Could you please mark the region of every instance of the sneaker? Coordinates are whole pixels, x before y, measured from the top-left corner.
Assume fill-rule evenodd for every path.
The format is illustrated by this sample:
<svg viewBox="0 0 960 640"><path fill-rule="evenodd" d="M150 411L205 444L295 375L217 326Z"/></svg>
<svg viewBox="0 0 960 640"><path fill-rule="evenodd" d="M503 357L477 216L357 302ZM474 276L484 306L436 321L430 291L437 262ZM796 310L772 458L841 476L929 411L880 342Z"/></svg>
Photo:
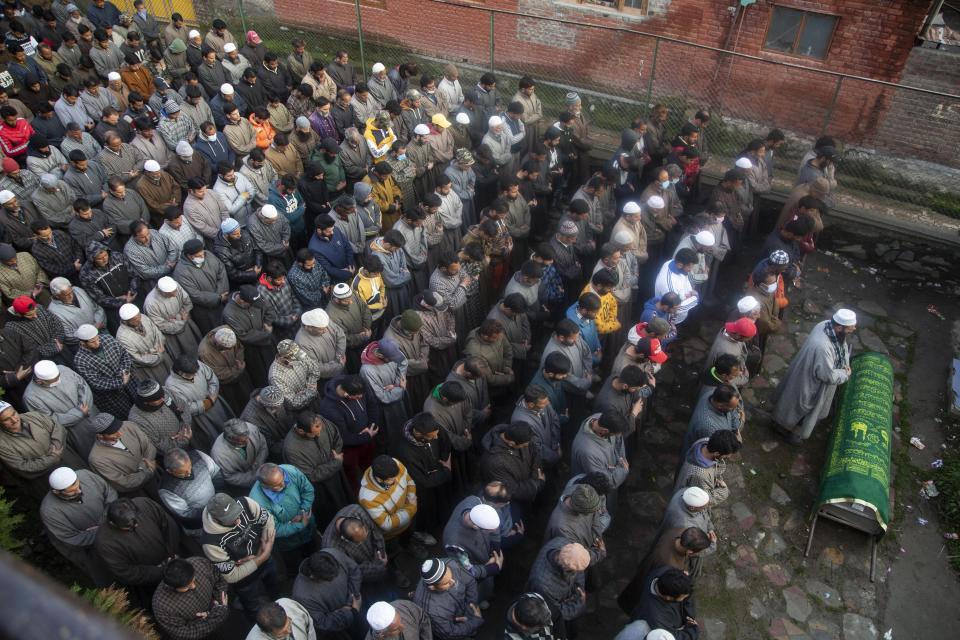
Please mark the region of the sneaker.
<svg viewBox="0 0 960 640"><path fill-rule="evenodd" d="M437 540L432 536L430 534L418 531L415 531L412 535L412 539L419 544L428 547L433 546L437 544Z"/></svg>

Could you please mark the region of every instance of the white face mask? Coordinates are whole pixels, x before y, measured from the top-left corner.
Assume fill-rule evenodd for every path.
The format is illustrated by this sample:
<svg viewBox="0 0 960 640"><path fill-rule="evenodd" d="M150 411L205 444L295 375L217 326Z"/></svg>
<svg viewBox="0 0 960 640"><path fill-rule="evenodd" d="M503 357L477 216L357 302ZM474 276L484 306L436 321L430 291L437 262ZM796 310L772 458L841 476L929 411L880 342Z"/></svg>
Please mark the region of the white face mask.
<svg viewBox="0 0 960 640"><path fill-rule="evenodd" d="M661 365L657 363L652 363L651 367L653 370L654 374L658 372L661 368L662 365Z"/></svg>
<svg viewBox="0 0 960 640"><path fill-rule="evenodd" d="M202 258L191 258L191 261L198 267L203 265L205 261L205 258L201 257Z"/></svg>
<svg viewBox="0 0 960 640"><path fill-rule="evenodd" d="M763 285L764 290L768 293L774 293L777 289L778 285L777 281L772 283Z"/></svg>
<svg viewBox="0 0 960 640"><path fill-rule="evenodd" d="M676 184L679 182L679 178L674 178L670 180L670 183L675 185Z"/></svg>
<svg viewBox="0 0 960 640"><path fill-rule="evenodd" d="M212 142L216 141L218 139L217 138L216 134L212 134L214 135L204 136L207 141Z"/></svg>

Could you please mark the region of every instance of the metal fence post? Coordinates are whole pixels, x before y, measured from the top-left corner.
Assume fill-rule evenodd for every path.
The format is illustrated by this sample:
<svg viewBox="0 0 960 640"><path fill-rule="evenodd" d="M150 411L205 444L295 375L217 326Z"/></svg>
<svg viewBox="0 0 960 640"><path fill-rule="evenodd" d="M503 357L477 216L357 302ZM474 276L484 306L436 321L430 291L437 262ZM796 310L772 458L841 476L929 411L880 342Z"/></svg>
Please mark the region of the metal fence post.
<svg viewBox="0 0 960 640"><path fill-rule="evenodd" d="M493 72L495 67L495 12L491 10L489 13L490 21L489 19L490 26L489 30L490 56L490 71Z"/></svg>
<svg viewBox="0 0 960 640"><path fill-rule="evenodd" d="M646 102L648 106L652 99L652 93L654 85L659 45L660 43L660 37L655 38L655 42L650 69L650 75L648 83Z"/></svg>
<svg viewBox="0 0 960 640"><path fill-rule="evenodd" d="M246 33L248 29L245 17L245 13L244 9L243 0L239 0L238 5L238 9L241 21L242 28L244 33Z"/></svg>
<svg viewBox="0 0 960 640"><path fill-rule="evenodd" d="M360 52L362 74L365 79L367 78L367 66L365 60L365 49L364 44L361 11L360 0L355 0L355 5L357 25L358 41Z"/></svg>
<svg viewBox="0 0 960 640"><path fill-rule="evenodd" d="M831 120L838 98L844 78L844 76L838 76L837 81L833 95L822 125L820 133L821 136L825 135L828 126Z"/></svg>

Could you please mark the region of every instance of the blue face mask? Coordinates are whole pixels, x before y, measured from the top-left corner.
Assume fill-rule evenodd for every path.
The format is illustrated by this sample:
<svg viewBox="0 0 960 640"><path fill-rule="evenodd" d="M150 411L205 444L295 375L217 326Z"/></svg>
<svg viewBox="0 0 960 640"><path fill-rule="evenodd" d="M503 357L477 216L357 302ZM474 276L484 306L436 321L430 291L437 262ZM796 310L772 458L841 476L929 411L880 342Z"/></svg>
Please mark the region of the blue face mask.
<svg viewBox="0 0 960 640"><path fill-rule="evenodd" d="M397 159L403 161L401 160L405 160L407 157L407 155L406 154L401 154L397 156Z"/></svg>
<svg viewBox="0 0 960 640"><path fill-rule="evenodd" d="M671 185L671 181L667 180L660 183L660 185L662 189L666 189Z"/></svg>

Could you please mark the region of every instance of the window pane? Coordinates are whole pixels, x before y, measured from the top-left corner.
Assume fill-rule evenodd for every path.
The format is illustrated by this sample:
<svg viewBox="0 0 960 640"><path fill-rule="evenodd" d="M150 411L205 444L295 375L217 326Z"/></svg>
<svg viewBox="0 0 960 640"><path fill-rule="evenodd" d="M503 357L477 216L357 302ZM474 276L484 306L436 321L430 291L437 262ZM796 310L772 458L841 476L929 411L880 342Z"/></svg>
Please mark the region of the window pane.
<svg viewBox="0 0 960 640"><path fill-rule="evenodd" d="M825 59L832 34L837 22L837 17L813 13L807 13L804 27L799 39L796 52L801 55Z"/></svg>
<svg viewBox="0 0 960 640"><path fill-rule="evenodd" d="M639 11L642 10L645 2L645 0L624 0L623 7L626 11L630 9Z"/></svg>
<svg viewBox="0 0 960 640"><path fill-rule="evenodd" d="M792 52L794 43L803 18L803 12L798 10L779 7L774 7L773 15L770 23L764 48L787 52Z"/></svg>

